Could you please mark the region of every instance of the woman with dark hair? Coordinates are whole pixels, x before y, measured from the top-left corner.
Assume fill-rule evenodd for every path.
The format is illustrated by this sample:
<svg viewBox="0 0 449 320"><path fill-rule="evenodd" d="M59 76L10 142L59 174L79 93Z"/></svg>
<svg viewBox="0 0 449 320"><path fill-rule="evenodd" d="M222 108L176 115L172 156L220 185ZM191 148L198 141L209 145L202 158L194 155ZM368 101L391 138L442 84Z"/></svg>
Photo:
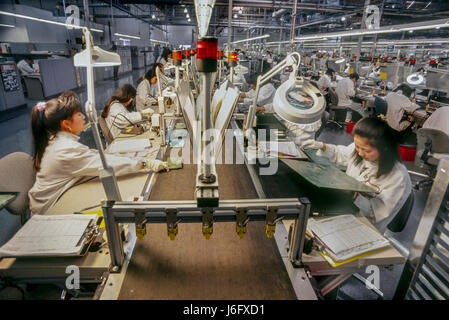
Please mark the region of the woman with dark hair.
<svg viewBox="0 0 449 320"><path fill-rule="evenodd" d="M78 142L79 138L76 134L84 130L85 122L85 117L81 112L81 104L75 93L69 91L64 93L58 98L45 102L41 102L32 109L31 120L32 131L34 142L34 166L37 172L35 183L29 192L31 214L45 214L56 202L63 193L73 186L99 175L99 170L103 167L98 151L88 147ZM107 163L112 166L116 175L122 175L127 173L148 170L160 171L168 168L165 161L145 159L141 160L106 154Z"/></svg>
<svg viewBox="0 0 449 320"><path fill-rule="evenodd" d="M318 149L317 155L322 156L339 165L347 167L346 174L376 189L378 193L374 195L370 194L358 195L354 203L360 209L360 213L370 219L381 232L385 231L387 225L404 205L411 192L411 181L407 170L401 161L397 143L393 132L386 122L377 117L366 117L358 121L353 130L354 142L348 146L334 145L312 140L304 141L301 147L305 149Z"/></svg>
<svg viewBox="0 0 449 320"><path fill-rule="evenodd" d="M112 96L108 100L102 112L101 117L105 119L108 128L111 134L114 139L119 136L122 130L130 125L143 119L143 115L139 112L133 112L133 102L136 95L136 89L130 84L124 84L116 90Z"/></svg>
<svg viewBox="0 0 449 320"><path fill-rule="evenodd" d="M158 94L157 85L157 81L158 81L156 73L157 64L151 65L151 67L142 78L141 78L137 88L136 101L136 109L139 111L152 107L152 105L157 104L157 98Z"/></svg>
<svg viewBox="0 0 449 320"><path fill-rule="evenodd" d="M388 93L385 99L387 103L387 110L386 117L388 125L395 130L399 132L406 130L410 126L411 122L404 118L404 112L411 113L420 108L420 106L416 104L416 100L411 98L415 90L406 84L401 84L392 92Z"/></svg>
<svg viewBox="0 0 449 320"><path fill-rule="evenodd" d="M161 54L156 61L156 63L162 63L165 67L165 65L168 61L169 55L170 55L172 51L169 48L165 47L164 48Z"/></svg>

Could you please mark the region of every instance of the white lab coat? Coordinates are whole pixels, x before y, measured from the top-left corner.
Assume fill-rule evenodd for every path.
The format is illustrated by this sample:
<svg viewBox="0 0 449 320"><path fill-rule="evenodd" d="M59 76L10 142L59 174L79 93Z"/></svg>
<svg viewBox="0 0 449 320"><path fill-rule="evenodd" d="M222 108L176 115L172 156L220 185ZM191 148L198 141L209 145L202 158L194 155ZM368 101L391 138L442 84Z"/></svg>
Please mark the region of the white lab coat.
<svg viewBox="0 0 449 320"><path fill-rule="evenodd" d="M338 97L338 107L339 107L343 108L352 106L353 102L351 99L355 94L354 83L351 79L347 78L344 78L338 82L335 90Z"/></svg>
<svg viewBox="0 0 449 320"><path fill-rule="evenodd" d="M142 115L138 112L129 112L121 103L117 102L112 102L107 118L105 120L111 134L114 139L120 135L122 129L123 129L138 121L142 120Z"/></svg>
<svg viewBox="0 0 449 320"><path fill-rule="evenodd" d="M331 78L326 74L321 77L320 78L317 83L318 85L319 90L324 91L325 91L330 87L336 88L335 87L338 85L334 82L332 82Z"/></svg>
<svg viewBox="0 0 449 320"><path fill-rule="evenodd" d="M403 115L405 111L412 114L420 106L410 101L411 100L399 92L389 92L386 97L387 106L388 106L386 115L387 121L390 127L397 131L402 131L406 129L410 124L410 122L406 120L402 120Z"/></svg>
<svg viewBox="0 0 449 320"><path fill-rule="evenodd" d="M141 81L137 88L136 97L136 109L139 111L152 107L153 104L157 103L157 99L158 93L157 83L155 84L150 84L149 80L147 79L143 79L145 80ZM154 110L154 106L152 109Z"/></svg>
<svg viewBox="0 0 449 320"><path fill-rule="evenodd" d="M353 154L355 147L354 142L348 146L326 144L326 151L319 150L316 155L324 156L336 164L347 167L346 174L370 186L380 192L370 199L359 194L354 203L360 210L360 213L370 219L376 226L380 232L384 232L387 225L393 219L395 215L404 205L411 192L411 180L406 168L402 163L397 162L390 173L377 178L378 164L376 163L363 160L359 165L355 165Z"/></svg>
<svg viewBox="0 0 449 320"><path fill-rule="evenodd" d="M34 73L36 73L36 69L35 71L25 60L22 60L18 62L17 66L21 74L22 75L26 75Z"/></svg>
<svg viewBox="0 0 449 320"><path fill-rule="evenodd" d="M439 130L445 132L449 137L449 107L439 107L439 108L435 110L429 118L424 122L423 127L423 128L427 128Z"/></svg>
<svg viewBox="0 0 449 320"><path fill-rule="evenodd" d="M274 86L269 82L260 88L259 93L257 100L257 106L264 106L265 108L265 112L269 113L273 113L273 105L272 105L276 90ZM243 99L245 103L252 103L254 98L254 96L250 98L248 98L248 92L247 94L247 98ZM255 96L255 91L254 94Z"/></svg>
<svg viewBox="0 0 449 320"><path fill-rule="evenodd" d="M31 214L45 214L57 201L63 194L66 191L75 185L84 182L93 177L99 176L99 170L103 168L100 156L97 150L90 149L86 146L78 142L79 137L70 133L61 130L49 143L44 153L41 163L41 168L37 173L35 183L28 193L30 201ZM127 173L139 171L141 166L140 161L130 158L106 154L106 159L109 165L113 168L116 175L122 175Z"/></svg>

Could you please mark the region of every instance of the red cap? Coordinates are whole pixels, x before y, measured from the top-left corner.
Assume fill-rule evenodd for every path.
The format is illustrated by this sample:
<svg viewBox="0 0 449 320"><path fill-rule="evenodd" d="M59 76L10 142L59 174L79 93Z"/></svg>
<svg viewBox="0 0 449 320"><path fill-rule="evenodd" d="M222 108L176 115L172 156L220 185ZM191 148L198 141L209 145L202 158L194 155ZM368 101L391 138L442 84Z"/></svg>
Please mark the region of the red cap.
<svg viewBox="0 0 449 320"><path fill-rule="evenodd" d="M228 61L237 61L238 57L238 54L235 52L229 52L228 55Z"/></svg>
<svg viewBox="0 0 449 320"><path fill-rule="evenodd" d="M203 38L203 39L197 41L197 59L199 60L210 59L217 60L218 56L218 43L214 37L215 41L212 40L214 39L207 39L207 40Z"/></svg>
<svg viewBox="0 0 449 320"><path fill-rule="evenodd" d="M182 60L182 52L178 50L173 50L172 53L172 59L175 60Z"/></svg>

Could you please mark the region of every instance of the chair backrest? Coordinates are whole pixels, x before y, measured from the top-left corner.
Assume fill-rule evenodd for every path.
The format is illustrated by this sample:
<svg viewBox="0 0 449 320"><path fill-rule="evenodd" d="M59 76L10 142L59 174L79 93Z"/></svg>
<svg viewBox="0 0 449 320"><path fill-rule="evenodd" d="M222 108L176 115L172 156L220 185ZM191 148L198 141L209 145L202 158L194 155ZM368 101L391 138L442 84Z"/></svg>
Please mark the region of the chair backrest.
<svg viewBox="0 0 449 320"><path fill-rule="evenodd" d="M328 90L328 92L330 100L331 105L336 106L338 105L338 101L339 101L337 93L336 93L334 88L329 87Z"/></svg>
<svg viewBox="0 0 449 320"><path fill-rule="evenodd" d="M99 123L103 136L105 139L108 145L112 143L114 139L110 131L104 118L100 116L99 119Z"/></svg>
<svg viewBox="0 0 449 320"><path fill-rule="evenodd" d="M36 175L33 165L33 160L31 156L22 152L16 152L9 154L0 159L0 192L19 192L17 198L5 207L9 212L16 215L21 215L22 217L26 214L29 204L28 192L34 184Z"/></svg>
<svg viewBox="0 0 449 320"><path fill-rule="evenodd" d="M418 142L417 149L420 150L424 149L426 142L431 142L431 152L436 153L449 153L449 136L445 132L435 129L426 128L422 128L417 131L417 140Z"/></svg>
<svg viewBox="0 0 449 320"><path fill-rule="evenodd" d="M414 199L413 191L412 191L403 206L395 216L391 222L387 225L387 229L388 229L393 232L400 232L404 229L407 222L410 216L412 209L413 209Z"/></svg>
<svg viewBox="0 0 449 320"><path fill-rule="evenodd" d="M449 153L449 136L445 132L435 129L426 128L422 128L417 131L417 150L414 163L418 166L429 165L436 165L431 161L429 162L426 156L427 151L434 153Z"/></svg>

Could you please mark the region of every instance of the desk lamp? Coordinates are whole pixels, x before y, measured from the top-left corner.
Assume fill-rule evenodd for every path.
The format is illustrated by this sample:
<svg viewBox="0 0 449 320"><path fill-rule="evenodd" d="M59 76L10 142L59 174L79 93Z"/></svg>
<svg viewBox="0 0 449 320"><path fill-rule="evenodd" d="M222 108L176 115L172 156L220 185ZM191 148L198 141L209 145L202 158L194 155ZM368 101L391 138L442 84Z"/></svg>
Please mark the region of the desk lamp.
<svg viewBox="0 0 449 320"><path fill-rule="evenodd" d="M93 40L91 34L87 28L83 26L82 30L86 41L86 49L74 56L74 66L87 68L87 93L88 97L85 106L85 111L93 128L93 134L100 156L104 168L100 172L100 177L108 200L112 200L121 201L121 198L113 168L108 166L105 155L97 125L97 115L95 105L95 97L94 82L93 67L97 67L116 66L121 64L121 60L118 54L106 51L98 47L93 45Z"/></svg>

